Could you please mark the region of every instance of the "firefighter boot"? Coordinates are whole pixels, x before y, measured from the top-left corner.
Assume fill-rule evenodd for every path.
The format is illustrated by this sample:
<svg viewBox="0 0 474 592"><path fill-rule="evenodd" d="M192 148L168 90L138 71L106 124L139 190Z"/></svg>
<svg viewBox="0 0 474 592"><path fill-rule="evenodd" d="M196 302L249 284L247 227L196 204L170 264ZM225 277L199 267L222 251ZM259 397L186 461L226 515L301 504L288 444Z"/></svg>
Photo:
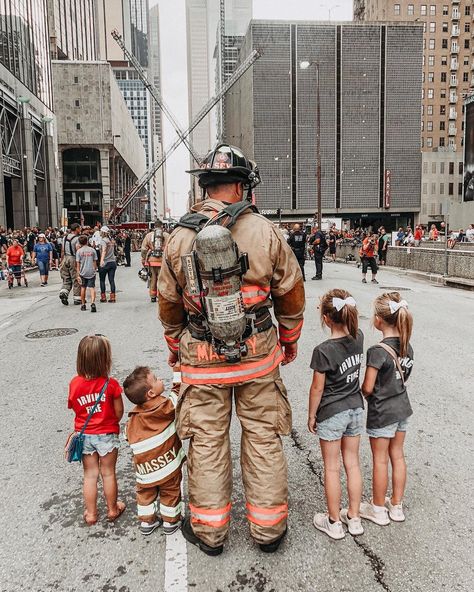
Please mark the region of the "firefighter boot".
<svg viewBox="0 0 474 592"><path fill-rule="evenodd" d="M195 535L191 526L190 519L188 518L183 522L182 529L182 533L185 539L192 544L198 547L202 551L206 554L210 556L216 556L220 555L223 551L223 545L219 545L218 547L211 547L205 543Z"/></svg>

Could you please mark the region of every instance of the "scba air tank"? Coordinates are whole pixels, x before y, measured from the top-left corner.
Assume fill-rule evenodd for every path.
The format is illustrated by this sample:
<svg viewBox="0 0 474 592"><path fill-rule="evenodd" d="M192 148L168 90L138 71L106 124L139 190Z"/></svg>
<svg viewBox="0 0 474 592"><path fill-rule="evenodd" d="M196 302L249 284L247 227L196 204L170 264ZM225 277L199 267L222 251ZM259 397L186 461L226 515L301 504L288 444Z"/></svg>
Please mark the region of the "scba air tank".
<svg viewBox="0 0 474 592"><path fill-rule="evenodd" d="M221 341L230 348L239 343L246 329L246 319L241 290L241 278L247 269L247 258L245 254L241 256L229 230L221 226L213 225L204 228L197 236L195 243L195 248L202 288L206 316L210 332L215 339Z"/></svg>

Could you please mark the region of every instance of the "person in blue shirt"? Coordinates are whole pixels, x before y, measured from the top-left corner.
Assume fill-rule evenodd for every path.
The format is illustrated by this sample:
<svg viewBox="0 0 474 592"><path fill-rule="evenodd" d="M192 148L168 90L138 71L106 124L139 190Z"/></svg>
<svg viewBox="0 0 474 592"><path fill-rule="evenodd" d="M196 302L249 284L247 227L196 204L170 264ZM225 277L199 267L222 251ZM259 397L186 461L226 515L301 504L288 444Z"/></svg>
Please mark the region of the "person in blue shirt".
<svg viewBox="0 0 474 592"><path fill-rule="evenodd" d="M38 241L35 245L32 254L32 262L34 266L36 260L38 266L41 280L41 286L43 287L47 285L50 266L51 267L53 250L52 246L46 239L45 234L42 233L38 235Z"/></svg>

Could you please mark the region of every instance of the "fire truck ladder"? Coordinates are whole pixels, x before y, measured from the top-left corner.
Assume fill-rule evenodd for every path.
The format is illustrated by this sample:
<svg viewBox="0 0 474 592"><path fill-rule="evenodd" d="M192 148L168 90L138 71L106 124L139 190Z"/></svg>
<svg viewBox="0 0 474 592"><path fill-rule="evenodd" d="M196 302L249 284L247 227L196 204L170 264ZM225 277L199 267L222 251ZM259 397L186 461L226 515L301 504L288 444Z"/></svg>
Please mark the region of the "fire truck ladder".
<svg viewBox="0 0 474 592"><path fill-rule="evenodd" d="M187 148L198 165L201 162L196 150L195 150L190 141L185 135L174 115L164 101L159 91L149 80L146 73L134 55L127 49L121 36L116 30L113 30L111 34L124 53L127 59L133 66L143 84L164 113L172 125L178 135Z"/></svg>
<svg viewBox="0 0 474 592"><path fill-rule="evenodd" d="M254 50L236 69L232 75L217 94L201 109L187 130L181 133L177 139L171 144L163 155L161 159L152 164L142 177L136 181L132 187L123 195L121 200L109 214L109 222L116 219L127 207L181 143L184 141L221 99L240 78L261 56L263 52L260 50ZM161 102L157 103L161 106Z"/></svg>

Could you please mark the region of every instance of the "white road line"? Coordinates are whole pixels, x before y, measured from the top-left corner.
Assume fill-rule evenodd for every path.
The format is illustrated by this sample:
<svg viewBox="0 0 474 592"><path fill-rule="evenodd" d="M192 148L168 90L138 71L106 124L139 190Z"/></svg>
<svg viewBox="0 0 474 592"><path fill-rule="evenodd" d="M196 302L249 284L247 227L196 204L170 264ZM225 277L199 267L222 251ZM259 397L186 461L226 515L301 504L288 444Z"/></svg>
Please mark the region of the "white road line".
<svg viewBox="0 0 474 592"><path fill-rule="evenodd" d="M186 541L180 530L170 535L166 536L165 579L164 592L188 592L187 555L187 550ZM184 508L184 468L183 470L183 478L181 484L181 494Z"/></svg>

